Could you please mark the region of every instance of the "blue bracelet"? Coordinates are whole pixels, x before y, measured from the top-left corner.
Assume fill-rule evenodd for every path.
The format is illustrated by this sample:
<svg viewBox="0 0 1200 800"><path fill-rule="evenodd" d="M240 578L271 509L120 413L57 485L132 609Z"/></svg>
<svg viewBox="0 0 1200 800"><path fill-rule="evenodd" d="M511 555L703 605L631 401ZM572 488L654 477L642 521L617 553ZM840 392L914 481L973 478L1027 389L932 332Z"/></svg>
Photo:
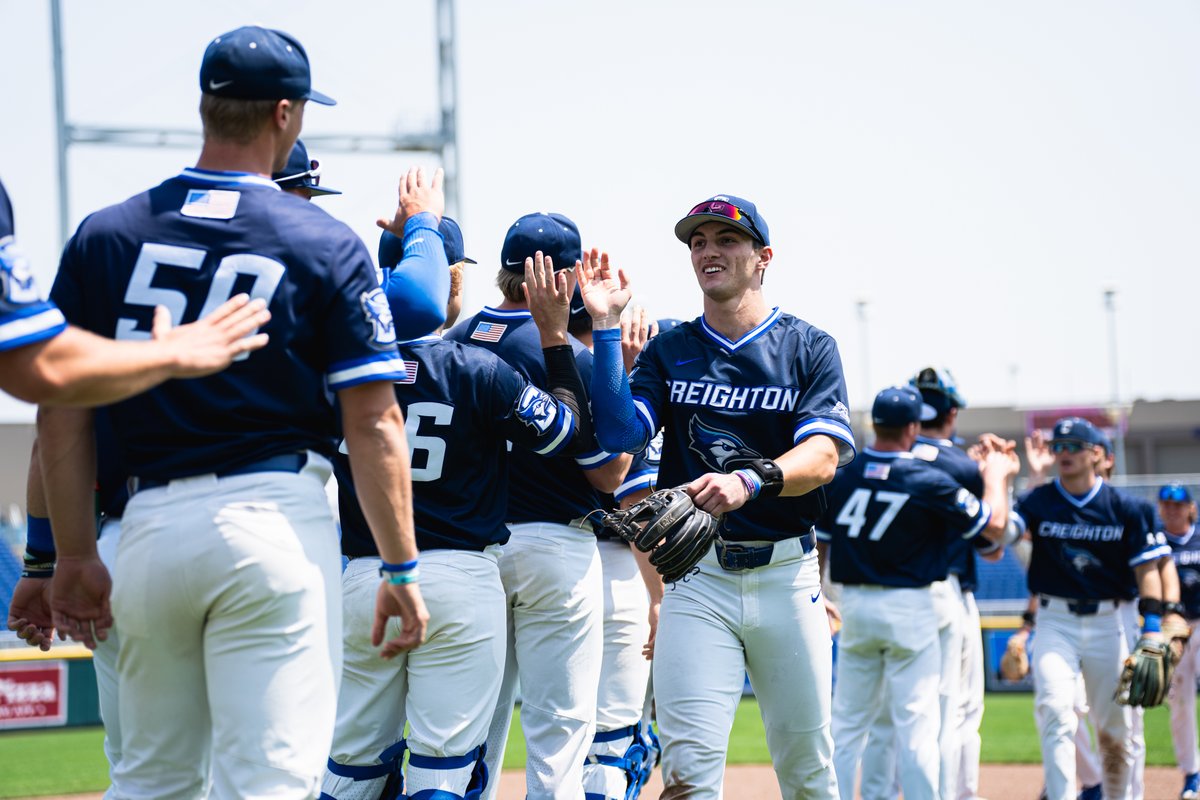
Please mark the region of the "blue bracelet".
<svg viewBox="0 0 1200 800"><path fill-rule="evenodd" d="M418 559L414 559L395 565L381 560L380 571L388 573L404 573L416 569L418 565Z"/></svg>
<svg viewBox="0 0 1200 800"><path fill-rule="evenodd" d="M1145 614L1143 617L1143 623L1142 630L1143 634L1148 633L1161 633L1161 615L1153 614Z"/></svg>
<svg viewBox="0 0 1200 800"><path fill-rule="evenodd" d="M27 547L42 552L56 553L50 520L45 517L27 515Z"/></svg>
<svg viewBox="0 0 1200 800"><path fill-rule="evenodd" d="M740 478L748 492L751 500L757 498L763 486L763 481L757 474L750 470L746 469L738 469L733 473Z"/></svg>

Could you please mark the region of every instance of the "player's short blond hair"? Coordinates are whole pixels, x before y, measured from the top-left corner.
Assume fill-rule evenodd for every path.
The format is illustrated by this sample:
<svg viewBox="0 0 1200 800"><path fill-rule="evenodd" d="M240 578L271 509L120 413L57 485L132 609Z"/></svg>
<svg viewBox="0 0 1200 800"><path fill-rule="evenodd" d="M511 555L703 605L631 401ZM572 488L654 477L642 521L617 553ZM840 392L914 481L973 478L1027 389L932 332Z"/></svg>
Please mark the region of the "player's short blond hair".
<svg viewBox="0 0 1200 800"><path fill-rule="evenodd" d="M459 262L449 265L450 275L450 297L461 295L462 290L464 275L463 277L464 262Z"/></svg>
<svg viewBox="0 0 1200 800"><path fill-rule="evenodd" d="M278 100L248 100L220 97L202 92L199 108L206 140L210 139L246 144L255 139L274 111Z"/></svg>
<svg viewBox="0 0 1200 800"><path fill-rule="evenodd" d="M524 274L514 273L506 269L500 268L495 283L505 298L513 303L526 303L523 287L525 280Z"/></svg>

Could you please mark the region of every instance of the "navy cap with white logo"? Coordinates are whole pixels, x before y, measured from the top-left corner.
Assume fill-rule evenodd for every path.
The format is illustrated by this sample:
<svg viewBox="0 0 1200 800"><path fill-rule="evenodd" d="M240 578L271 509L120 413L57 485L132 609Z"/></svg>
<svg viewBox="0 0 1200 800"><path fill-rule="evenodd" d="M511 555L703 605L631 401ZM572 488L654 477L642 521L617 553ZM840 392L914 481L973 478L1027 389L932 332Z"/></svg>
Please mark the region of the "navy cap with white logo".
<svg viewBox="0 0 1200 800"><path fill-rule="evenodd" d="M326 105L336 105L336 100L312 89L310 65L305 49L293 36L281 31L255 26L245 26L216 37L206 48L200 71L200 85L203 93L221 97L245 100L307 100Z"/></svg>
<svg viewBox="0 0 1200 800"><path fill-rule="evenodd" d="M571 268L583 258L580 234L574 222L562 214L552 213L532 213L521 217L508 229L501 253L501 263L504 270L524 275L525 258L532 258L538 250L552 259L555 271Z"/></svg>
<svg viewBox="0 0 1200 800"><path fill-rule="evenodd" d="M935 409L923 402L920 393L912 386L891 386L879 392L874 401L872 409L872 420L875 425L886 427L900 428L912 423L933 419L937 413Z"/></svg>
<svg viewBox="0 0 1200 800"><path fill-rule="evenodd" d="M1187 503L1191 501L1192 497L1187 487L1180 483L1172 483L1162 486L1159 491L1158 496L1160 501Z"/></svg>
<svg viewBox="0 0 1200 800"><path fill-rule="evenodd" d="M1053 430L1052 442L1065 441L1075 441L1091 446L1105 447L1106 437L1089 421L1080 417L1068 417L1057 420Z"/></svg>

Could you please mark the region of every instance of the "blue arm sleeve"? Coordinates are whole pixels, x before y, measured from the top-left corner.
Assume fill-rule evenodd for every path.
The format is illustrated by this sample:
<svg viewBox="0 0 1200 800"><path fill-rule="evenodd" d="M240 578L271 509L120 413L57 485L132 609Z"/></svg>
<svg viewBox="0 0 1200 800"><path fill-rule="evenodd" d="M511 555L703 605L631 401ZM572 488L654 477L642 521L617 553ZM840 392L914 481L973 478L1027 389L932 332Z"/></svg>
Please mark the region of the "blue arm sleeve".
<svg viewBox="0 0 1200 800"><path fill-rule="evenodd" d="M403 241L403 257L387 277L384 288L394 320L397 339L402 341L417 338L433 331L445 322L446 306L450 289L450 275L437 219L432 213L423 212L406 220ZM385 268L392 265L380 264ZM385 231L384 236L392 236Z"/></svg>
<svg viewBox="0 0 1200 800"><path fill-rule="evenodd" d="M594 357L591 384L592 411L597 442L603 450L612 453L625 452L637 454L645 449L654 433L636 412L622 360L619 329L596 330L593 335Z"/></svg>

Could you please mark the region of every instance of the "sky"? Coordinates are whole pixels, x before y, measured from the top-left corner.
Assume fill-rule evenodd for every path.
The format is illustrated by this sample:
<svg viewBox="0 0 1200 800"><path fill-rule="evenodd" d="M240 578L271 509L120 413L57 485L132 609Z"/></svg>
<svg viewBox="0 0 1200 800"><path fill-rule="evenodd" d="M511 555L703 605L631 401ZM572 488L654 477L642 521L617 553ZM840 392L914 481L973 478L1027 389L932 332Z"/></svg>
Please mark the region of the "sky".
<svg viewBox="0 0 1200 800"><path fill-rule="evenodd" d="M701 199L723 192L751 199L768 222L775 256L765 283L766 300L830 332L839 342L852 405L862 408L879 389L932 364L950 367L970 405L1036 406L1107 404L1114 392L1109 323L1115 327L1118 399L1200 398L1196 335L1200 269L1200 5L1190 2L912 0L908 2L572 0L459 0L456 5L460 220L469 255L481 263L467 274L466 314L499 299L493 284L505 229L531 211L558 211L578 222L585 245L603 248L631 277L636 301L657 317L695 318L702 306L686 250L672 235L673 223ZM308 107L304 130L320 134L412 131L430 127L437 116L434 2L207 0L202 5L126 0L62 0L68 117L75 124L198 130L198 68L207 41L242 24L261 23L294 33L310 52L315 88L339 99L338 107ZM0 0L1 51L0 172L16 207L17 235L48 291L60 253L49 3ZM195 162L195 149L75 146L70 157L71 227L89 212L137 193ZM320 153L322 182L346 193L317 201L376 248L375 218L394 209L396 178L411 164L436 165L430 155ZM0 397L0 421L32 420L32 407ZM1114 290L1115 313L1105 314L1104 291Z"/></svg>

